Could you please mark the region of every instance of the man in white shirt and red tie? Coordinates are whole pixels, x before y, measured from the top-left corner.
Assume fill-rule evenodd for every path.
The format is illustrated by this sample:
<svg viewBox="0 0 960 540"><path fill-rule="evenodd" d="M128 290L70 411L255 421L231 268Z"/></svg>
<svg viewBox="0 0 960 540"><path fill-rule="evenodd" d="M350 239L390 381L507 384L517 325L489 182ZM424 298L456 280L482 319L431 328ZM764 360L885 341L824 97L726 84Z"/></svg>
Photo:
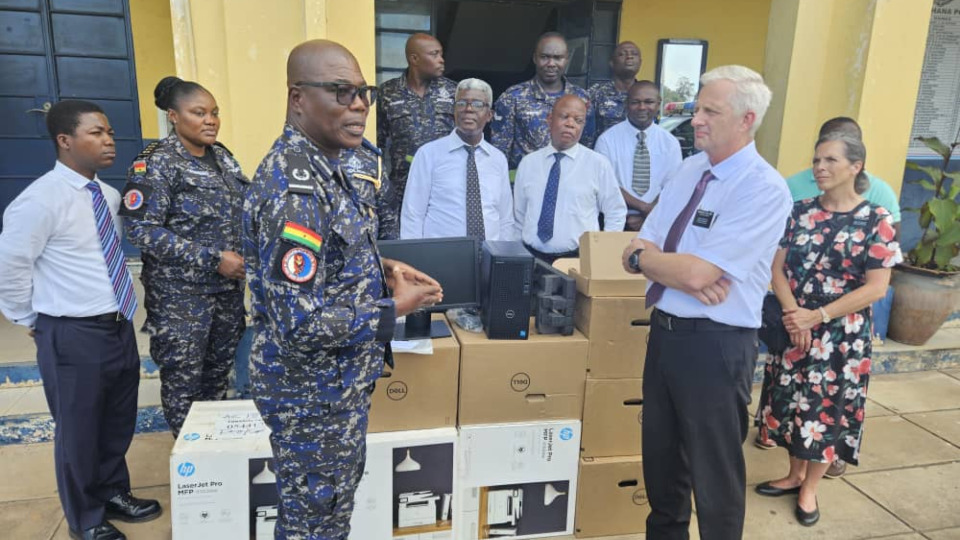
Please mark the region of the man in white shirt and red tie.
<svg viewBox="0 0 960 540"><path fill-rule="evenodd" d="M667 175L680 165L683 159L679 142L672 134L654 123L660 108L661 99L658 87L652 81L644 80L634 83L628 91L626 106L627 119L616 124L601 135L595 146L595 150L608 158L615 170L628 211L626 222L626 230L638 231L655 204Z"/></svg>
<svg viewBox="0 0 960 540"><path fill-rule="evenodd" d="M57 147L58 160L53 170L33 182L5 209L0 247L0 311L13 322L29 328L37 346L37 356L47 401L56 426L54 445L58 491L71 538L87 540L122 540L126 537L106 519L135 522L148 521L162 514L158 501L133 498L125 456L135 431L140 364L132 321L137 305L132 279L122 253L117 217L121 194L97 178L96 172L112 165L117 155L111 126L99 105L70 99L54 105L47 114L47 127Z"/></svg>
<svg viewBox="0 0 960 540"><path fill-rule="evenodd" d="M506 156L483 138L483 130L492 117L492 90L489 84L479 79L465 79L458 84L454 106L455 128L449 135L426 144L417 150L410 168L402 206L400 235L402 239L470 236L485 240L510 240L514 238L513 199Z"/></svg>
<svg viewBox="0 0 960 540"><path fill-rule="evenodd" d="M529 251L537 257L551 263L558 258L578 256L579 239L583 232L599 230L599 214L604 214L604 231L623 231L626 214L626 208L614 171L607 158L578 143L586 122L587 104L577 96L567 95L558 99L547 119L550 132L550 144L524 157L517 170L514 191L515 220L521 239Z"/></svg>
<svg viewBox="0 0 960 540"><path fill-rule="evenodd" d="M686 159L669 178L658 202L637 237L623 252L623 266L630 272L642 272L648 278L647 306L655 306L643 378L644 405L642 427L644 479L651 507L646 533L649 540L688 538L693 489L701 538L731 540L742 538L745 500L745 468L742 447L747 435L751 382L757 355L757 329L760 325L762 301L771 279L771 264L793 202L783 179L758 153L753 140L772 96L760 75L742 66L721 66L704 74L692 124L695 130L695 145L704 152Z"/></svg>

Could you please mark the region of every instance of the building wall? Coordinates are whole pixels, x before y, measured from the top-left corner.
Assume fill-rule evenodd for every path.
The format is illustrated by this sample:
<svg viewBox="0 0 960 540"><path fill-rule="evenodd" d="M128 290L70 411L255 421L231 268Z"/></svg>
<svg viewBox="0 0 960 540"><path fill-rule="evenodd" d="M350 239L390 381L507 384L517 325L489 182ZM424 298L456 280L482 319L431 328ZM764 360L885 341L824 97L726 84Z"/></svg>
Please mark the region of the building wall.
<svg viewBox="0 0 960 540"><path fill-rule="evenodd" d="M763 67L771 0L687 0L682 2L639 0L623 0L620 22L620 40L633 40L641 50L643 62L639 78L654 80L655 76L658 40L668 38L702 39L708 41L707 69L726 64L740 64L761 72Z"/></svg>
<svg viewBox="0 0 960 540"><path fill-rule="evenodd" d="M158 81L166 76L176 74L170 10L170 2L166 0L129 0L130 14L134 48L134 53L142 132L144 139L154 139L158 137L158 113L154 104L153 91Z"/></svg>

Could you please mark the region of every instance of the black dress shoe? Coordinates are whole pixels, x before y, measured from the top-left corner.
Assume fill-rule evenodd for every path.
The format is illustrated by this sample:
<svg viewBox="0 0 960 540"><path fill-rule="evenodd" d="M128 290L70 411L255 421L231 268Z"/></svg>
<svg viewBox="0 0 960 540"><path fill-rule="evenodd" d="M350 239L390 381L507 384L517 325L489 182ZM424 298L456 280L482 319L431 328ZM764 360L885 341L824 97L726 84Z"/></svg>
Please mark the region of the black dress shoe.
<svg viewBox="0 0 960 540"><path fill-rule="evenodd" d="M162 509L158 501L149 499L140 499L135 497L129 492L125 492L117 495L112 498L106 503L105 508L106 517L110 519L114 519L122 521L135 523L149 521L155 519L161 515Z"/></svg>
<svg viewBox="0 0 960 540"><path fill-rule="evenodd" d="M75 540L126 540L126 536L107 521L103 521L98 525L80 532L69 530L69 536Z"/></svg>
<svg viewBox="0 0 960 540"><path fill-rule="evenodd" d="M800 524L807 527L815 525L819 521L820 515L818 503L817 506L812 512L807 512L802 509L798 503L795 510L795 516Z"/></svg>
<svg viewBox="0 0 960 540"><path fill-rule="evenodd" d="M764 496L773 497L777 497L790 494L799 494L800 490L800 485L792 488L780 488L773 486L770 481L759 484L755 488L756 493Z"/></svg>

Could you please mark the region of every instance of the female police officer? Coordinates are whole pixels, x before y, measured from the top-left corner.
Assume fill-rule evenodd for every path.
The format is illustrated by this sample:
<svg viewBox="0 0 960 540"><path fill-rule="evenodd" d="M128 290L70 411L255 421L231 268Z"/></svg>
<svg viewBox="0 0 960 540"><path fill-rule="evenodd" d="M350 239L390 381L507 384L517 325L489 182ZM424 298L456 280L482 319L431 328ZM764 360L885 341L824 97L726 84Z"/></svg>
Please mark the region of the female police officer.
<svg viewBox="0 0 960 540"><path fill-rule="evenodd" d="M141 250L147 317L144 330L150 334L150 354L160 368L161 396L165 417L176 438L193 401L222 399L227 389L227 381L238 344L244 330L244 271L240 248L240 222L244 189L249 182L230 152L216 140L220 125L218 106L213 96L199 84L168 76L159 82L154 93L156 106L166 111L174 133L148 146L131 165L120 214L126 218L129 240Z"/></svg>

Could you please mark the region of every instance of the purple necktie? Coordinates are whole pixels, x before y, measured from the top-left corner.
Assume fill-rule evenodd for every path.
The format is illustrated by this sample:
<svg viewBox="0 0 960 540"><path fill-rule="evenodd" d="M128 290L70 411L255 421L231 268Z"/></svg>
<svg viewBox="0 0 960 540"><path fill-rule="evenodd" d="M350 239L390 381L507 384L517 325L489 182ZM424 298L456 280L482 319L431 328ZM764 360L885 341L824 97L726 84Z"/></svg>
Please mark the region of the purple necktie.
<svg viewBox="0 0 960 540"><path fill-rule="evenodd" d="M676 218L669 231L662 249L666 253L675 253L679 242L695 210L702 199L708 182L716 178L708 169L702 176L686 205ZM647 292L645 306L649 308L657 303L662 297L665 290L665 286L655 281Z"/></svg>

